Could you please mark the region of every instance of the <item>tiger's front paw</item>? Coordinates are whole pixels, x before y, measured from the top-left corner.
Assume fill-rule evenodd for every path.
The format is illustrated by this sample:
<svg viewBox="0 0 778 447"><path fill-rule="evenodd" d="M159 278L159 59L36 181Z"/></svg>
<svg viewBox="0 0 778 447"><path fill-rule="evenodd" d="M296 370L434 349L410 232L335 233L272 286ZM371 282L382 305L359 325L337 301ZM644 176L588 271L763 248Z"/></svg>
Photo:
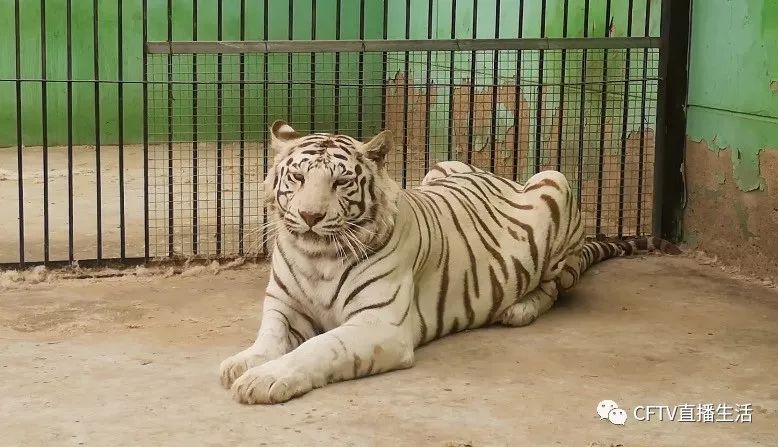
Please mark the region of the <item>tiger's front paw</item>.
<svg viewBox="0 0 778 447"><path fill-rule="evenodd" d="M296 396L302 395L312 389L312 381L307 375L288 367L285 361L278 359L248 370L233 383L232 388L233 398L240 403L249 404L271 404L285 402Z"/></svg>
<svg viewBox="0 0 778 447"><path fill-rule="evenodd" d="M268 360L251 348L249 348L224 360L220 365L219 370L220 379L221 383L225 388L230 389L235 380L242 375L248 370L254 367L261 365Z"/></svg>

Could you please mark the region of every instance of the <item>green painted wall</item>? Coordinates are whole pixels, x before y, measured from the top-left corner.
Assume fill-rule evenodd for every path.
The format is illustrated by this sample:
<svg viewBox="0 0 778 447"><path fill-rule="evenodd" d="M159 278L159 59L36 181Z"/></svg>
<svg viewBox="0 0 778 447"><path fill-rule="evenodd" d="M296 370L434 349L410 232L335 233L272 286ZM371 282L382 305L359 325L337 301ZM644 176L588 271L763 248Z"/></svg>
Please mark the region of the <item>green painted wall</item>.
<svg viewBox="0 0 778 447"><path fill-rule="evenodd" d="M14 0L0 0L0 80L0 132L0 146L16 145L15 84L9 80L15 76L14 19ZM495 38L495 24L500 23L499 37L517 37L519 2L524 2L523 37L540 37L541 1L503 0L496 12L496 0L479 0L477 4L477 38ZM72 1L73 79L93 79L93 20L92 1ZM46 0L46 78L66 80L66 0ZM40 1L22 0L20 13L22 78L42 78L41 63ZM124 80L142 80L142 0L123 0ZM100 44L97 50L101 79L117 80L117 32L118 0L99 0L98 28ZM95 135L94 86L90 83L73 83L73 131L75 144L92 144ZM646 5L650 2L650 35L658 35L659 0L611 1L616 36L626 35L629 3L633 5L633 36L642 36ZM23 83L22 94L23 141L25 145L40 145L42 140L42 116L40 83ZM65 144L67 135L66 116L66 83L48 83L48 139L50 145ZM118 132L117 85L104 83L100 88L100 133L103 144L116 144ZM299 88L293 92L293 111L286 110L287 90L281 86L273 88L269 97L275 115L284 115L296 122L307 122L310 114L309 92ZM126 143L142 140L142 90L139 84L129 84L124 87ZM172 0L172 39L192 40L192 0ZM269 39L289 38L289 0L269 0ZM316 39L335 39L336 0L316 0ZM167 40L167 0L148 0L148 36L150 40ZM217 40L216 0L195 0L198 6L198 40ZM312 0L291 0L293 12L292 39L311 39ZM379 39L383 31L383 0L366 0L365 5L365 39ZM341 0L341 39L358 39L359 0ZM449 38L451 34L451 0L433 0L433 38ZM410 38L426 38L428 34L428 0L411 0ZM260 40L263 36L263 2L246 0L246 40ZM391 39L405 38L405 1L393 0L388 5L387 35ZM457 4L455 37L472 38L474 0L458 0ZM316 126L321 128L333 126L333 91L317 88ZM223 40L239 39L239 1L223 1ZM606 0L590 0L588 36L604 36L606 32ZM547 0L546 37L562 37L562 7L564 0ZM568 36L583 36L584 0L569 0ZM356 119L353 88L341 90L341 104L346 110L340 128L354 128ZM192 108L191 88L175 87L177 113ZM295 57L294 79L310 79L310 59ZM365 59L366 82L376 82L378 58L368 55ZM356 61L354 55L343 55L343 78L355 79ZM367 119L378 116L378 98L365 98ZM247 68L247 79L260 79L262 65L258 62ZM271 56L270 67L285 67L286 55ZM215 103L215 91L199 94L200 104ZM550 82L557 80L556 61L546 63ZM332 80L331 68L317 74L317 81ZM167 92L164 87L151 92L155 99L165 100ZM152 123L165 123L166 117L155 109ZM568 62L567 76L576 77L576 63ZM332 55L321 55L317 61L332 65ZM529 54L524 65L530 70L537 59ZM215 127L211 116L206 134L212 137ZM608 72L619 77L619 67L612 64ZM258 117L247 120L249 126L261 125ZM598 76L598 67L594 64L588 67L593 76ZM238 76L233 69L226 69L225 78ZM273 77L281 81L286 73L274 72ZM225 123L236 122L235 116L224 116ZM214 70L202 62L201 73ZM637 65L641 55L636 53L632 62ZM161 72L155 75L159 81L167 76ZM599 100L595 91L590 101ZM462 69L470 64L463 59ZM557 101L552 95L547 101Z"/></svg>
<svg viewBox="0 0 778 447"><path fill-rule="evenodd" d="M688 116L688 135L693 140L706 142L712 150L731 149L735 180L740 190L747 191L765 188L765 179L760 176L759 151L778 149L778 2L771 0L705 0L695 2L693 11Z"/></svg>
<svg viewBox="0 0 778 447"><path fill-rule="evenodd" d="M0 146L16 145L16 106L15 83L9 80L15 78L14 0L0 0L0 126ZM91 0L72 0L72 15L73 79L94 79L93 12ZM53 80L67 80L66 49L66 0L46 0L46 78ZM40 79L43 75L41 69L41 54L40 1L20 0L21 78ZM142 81L142 0L123 0L124 80ZM116 80L118 63L117 45L118 0L98 0L99 63L101 80ZM75 144L92 144L95 135L94 88L93 83L73 83L73 134ZM40 145L42 141L41 83L25 82L22 87L22 102L23 144ZM48 83L48 139L50 145L66 144L67 139L66 109L67 109L66 83ZM116 144L118 133L118 85L105 83L100 86L100 133L103 144ZM142 90L139 84L127 84L124 88L125 114L125 142L142 142ZM192 40L193 0L172 0L172 40ZM270 0L268 38L281 40L289 37L289 4L284 0ZM213 0L196 0L198 8L198 40L217 40L217 2ZM316 39L335 39L336 0L316 0ZM167 40L167 0L148 0L148 40ZM293 0L293 39L311 39L313 12L310 0ZM341 39L359 38L359 0L341 0ZM246 40L261 40L264 34L263 2L246 0ZM236 0L224 0L223 5L223 40L239 40L240 2ZM382 36L382 2L368 1L365 5L365 38L376 39ZM306 76L310 62L301 59L295 63L295 75ZM276 88L272 93L273 100L284 102L285 89ZM201 103L215 103L215 94L201 92ZM260 68L256 66L247 69L247 79L258 76ZM305 102L301 92L295 94L294 103L300 104ZM285 63L286 56L278 56L272 63ZM200 72L213 71L213 66L202 65ZM188 98L182 96L178 104L185 105ZM355 69L351 63L345 70L346 74ZM226 69L224 78L235 74ZM234 117L225 117L225 122L236 121ZM165 116L155 116L155 120L166 120Z"/></svg>
<svg viewBox="0 0 778 447"><path fill-rule="evenodd" d="M497 0L457 0L456 5L456 21L455 38L471 38L473 25L473 6L477 4L477 15L476 34L478 38L495 38L495 24L499 21L494 18L499 17L500 37L517 37L518 32L519 6L524 3L523 37L539 37L541 20L541 0L501 0L499 15L496 9ZM603 37L605 33L606 13L607 0L567 0L569 5L568 24L568 37L583 37L585 3L589 3L589 36ZM650 35L658 36L660 0L632 0L633 36L643 36L645 9L648 1L651 10ZM433 38L446 39L451 37L452 0L433 0ZM546 0L545 37L563 37L563 6L566 0ZM410 33L412 38L427 38L427 20L428 0L411 0L411 28ZM403 38L405 33L405 1L400 0L390 2L389 38ZM629 0L610 0L612 16L616 25L616 36L626 36Z"/></svg>

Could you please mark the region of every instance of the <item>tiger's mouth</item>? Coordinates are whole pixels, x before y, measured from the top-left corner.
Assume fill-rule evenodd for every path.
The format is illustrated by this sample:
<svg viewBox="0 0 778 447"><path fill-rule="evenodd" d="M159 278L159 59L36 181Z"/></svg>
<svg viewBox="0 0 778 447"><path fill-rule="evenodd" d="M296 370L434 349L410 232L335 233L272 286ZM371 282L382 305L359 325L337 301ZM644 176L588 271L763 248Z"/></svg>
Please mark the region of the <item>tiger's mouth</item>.
<svg viewBox="0 0 778 447"><path fill-rule="evenodd" d="M327 237L309 229L309 230L302 232L297 234L298 238L299 238L308 242L321 242L326 241Z"/></svg>
<svg viewBox="0 0 778 447"><path fill-rule="evenodd" d="M311 245L320 246L330 245L335 235L331 234L323 234L311 229L306 230L290 231L294 238L301 242Z"/></svg>
<svg viewBox="0 0 778 447"><path fill-rule="evenodd" d="M310 228L301 228L288 222L285 222L285 226L288 233L296 239L309 244L324 245L328 245L332 243L333 239L337 239L340 235L343 228L331 226L327 228L312 229Z"/></svg>

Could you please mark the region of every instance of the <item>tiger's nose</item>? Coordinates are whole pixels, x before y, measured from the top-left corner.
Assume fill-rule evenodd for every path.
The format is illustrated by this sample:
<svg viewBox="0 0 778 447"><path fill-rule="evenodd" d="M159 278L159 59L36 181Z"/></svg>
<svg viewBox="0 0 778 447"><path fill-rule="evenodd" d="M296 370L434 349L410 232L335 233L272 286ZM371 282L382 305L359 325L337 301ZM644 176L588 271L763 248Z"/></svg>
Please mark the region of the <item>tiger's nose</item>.
<svg viewBox="0 0 778 447"><path fill-rule="evenodd" d="M320 221L325 217L325 213L315 213L300 211L299 214L300 216L311 229Z"/></svg>

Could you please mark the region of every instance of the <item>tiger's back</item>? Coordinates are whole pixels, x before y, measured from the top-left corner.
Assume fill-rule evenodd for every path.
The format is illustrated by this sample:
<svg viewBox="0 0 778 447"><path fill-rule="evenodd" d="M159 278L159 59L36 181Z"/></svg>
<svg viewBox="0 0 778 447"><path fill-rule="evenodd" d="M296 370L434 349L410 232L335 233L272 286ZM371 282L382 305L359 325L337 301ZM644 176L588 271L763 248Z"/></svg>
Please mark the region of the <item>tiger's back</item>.
<svg viewBox="0 0 778 447"><path fill-rule="evenodd" d="M403 252L408 254L407 262L413 261L418 345L449 333L493 323L512 305L543 282L557 278L563 260L571 253L579 252L583 242L578 210L570 187L563 174L553 171L545 171L535 175L522 185L458 162L443 162L433 168L420 187L405 192L406 210L400 207L400 214L411 218L410 225L416 225L418 233L416 241L409 238Z"/></svg>

